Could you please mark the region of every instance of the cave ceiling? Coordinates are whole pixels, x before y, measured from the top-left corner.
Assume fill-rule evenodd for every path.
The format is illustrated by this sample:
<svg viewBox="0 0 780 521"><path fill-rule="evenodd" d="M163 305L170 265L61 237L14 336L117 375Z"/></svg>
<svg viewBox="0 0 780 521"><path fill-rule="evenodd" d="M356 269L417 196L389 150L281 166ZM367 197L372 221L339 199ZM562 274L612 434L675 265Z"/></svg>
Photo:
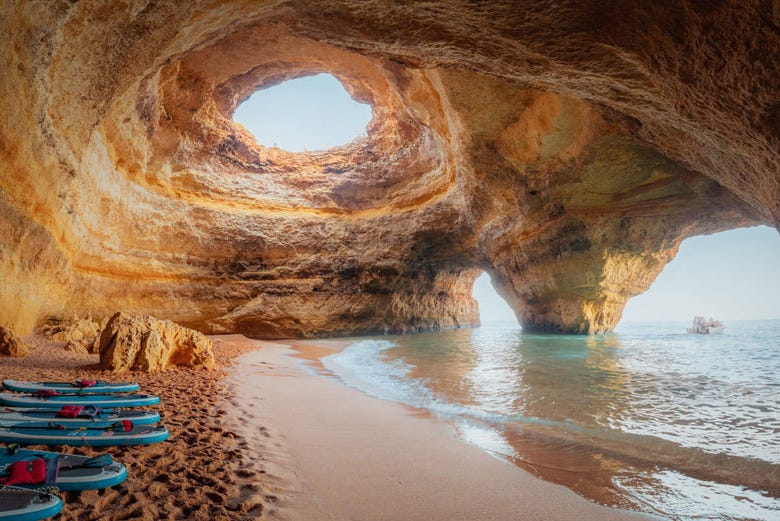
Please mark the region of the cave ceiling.
<svg viewBox="0 0 780 521"><path fill-rule="evenodd" d="M603 332L614 328L628 298L646 291L685 238L743 226L780 223L780 96L777 83L780 17L776 2L578 2L204 1L174 2L85 0L80 2L6 1L1 17L3 69L0 132L0 322L24 333L47 319L141 311L212 333L238 332L264 338L404 332L473 325L480 320L471 292L473 281L484 270L528 330L575 333ZM231 117L237 106L255 92L297 77L326 72L336 77L355 100L372 105L367 135L329 151L293 153L260 144Z"/></svg>

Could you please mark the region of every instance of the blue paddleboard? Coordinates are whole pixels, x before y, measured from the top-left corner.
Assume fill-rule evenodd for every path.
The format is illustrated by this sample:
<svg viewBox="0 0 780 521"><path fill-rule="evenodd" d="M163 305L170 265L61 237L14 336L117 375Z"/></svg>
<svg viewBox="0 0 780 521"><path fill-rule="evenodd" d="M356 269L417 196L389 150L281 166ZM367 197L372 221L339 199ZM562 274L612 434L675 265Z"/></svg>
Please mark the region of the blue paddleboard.
<svg viewBox="0 0 780 521"><path fill-rule="evenodd" d="M56 515L62 510L63 504L59 497L43 492L16 487L0 486L0 520L19 521L36 521Z"/></svg>
<svg viewBox="0 0 780 521"><path fill-rule="evenodd" d="M16 424L12 426L0 426L0 442L9 443L17 443L27 445L60 445L97 447L110 446L145 445L161 442L168 438L169 433L166 427L146 425L134 426L130 421L125 422L116 422L111 426L100 428L93 427L75 428L69 428L55 422L33 422Z"/></svg>
<svg viewBox="0 0 780 521"><path fill-rule="evenodd" d="M107 427L119 421L130 420L135 425L143 425L156 423L160 421L160 415L154 411L138 409L101 409L93 407L85 406L80 415L73 417L63 417L57 409L15 407L0 407L0 425L9 426L19 423L38 422L46 422L53 421L69 428L86 427Z"/></svg>
<svg viewBox="0 0 780 521"><path fill-rule="evenodd" d="M140 394L116 394L94 395L72 395L40 396L33 394L18 394L0 393L0 404L15 407L50 408L60 408L65 405L92 405L103 408L132 407L154 405L160 403L160 398L156 396Z"/></svg>
<svg viewBox="0 0 780 521"><path fill-rule="evenodd" d="M114 383L98 381L84 380L77 380L73 382L33 382L7 379L2 380L3 387L9 391L29 393L44 390L53 390L61 393L74 394L97 394L131 392L138 391L140 387L138 383Z"/></svg>
<svg viewBox="0 0 780 521"><path fill-rule="evenodd" d="M64 491L70 491L100 489L116 485L124 481L127 476L127 471L124 465L115 461L107 454L92 458L83 456L43 451L36 451L24 449L11 450L6 447L0 447L0 476L5 475L10 464L19 461L27 461L38 458L42 458L48 461L59 460L59 473L55 480L37 484L23 484L17 485L24 488L37 488L55 486Z"/></svg>

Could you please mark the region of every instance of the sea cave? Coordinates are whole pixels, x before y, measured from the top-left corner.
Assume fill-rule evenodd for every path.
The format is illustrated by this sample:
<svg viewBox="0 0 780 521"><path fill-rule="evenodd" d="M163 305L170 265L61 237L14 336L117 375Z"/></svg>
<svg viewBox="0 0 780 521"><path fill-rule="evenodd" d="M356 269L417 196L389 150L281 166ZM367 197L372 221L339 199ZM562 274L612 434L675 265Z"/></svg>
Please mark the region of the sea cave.
<svg viewBox="0 0 780 521"><path fill-rule="evenodd" d="M752 1L734 10L719 2L639 5L529 2L520 10L514 2L471 3L323 2L318 1L189 3L132 1L106 7L97 2L13 2L3 7L3 115L0 125L0 279L0 323L22 335L51 319L108 316L118 311L151 314L210 334L241 333L254 338L298 338L412 332L476 325L480 320L471 292L475 278L485 271L527 331L588 334L613 330L628 299L646 291L685 238L744 226L780 224L780 191L777 10ZM261 144L231 117L238 106L255 92L296 78L326 73L336 78L355 101L371 105L373 116L362 137L331 149L296 153Z"/></svg>

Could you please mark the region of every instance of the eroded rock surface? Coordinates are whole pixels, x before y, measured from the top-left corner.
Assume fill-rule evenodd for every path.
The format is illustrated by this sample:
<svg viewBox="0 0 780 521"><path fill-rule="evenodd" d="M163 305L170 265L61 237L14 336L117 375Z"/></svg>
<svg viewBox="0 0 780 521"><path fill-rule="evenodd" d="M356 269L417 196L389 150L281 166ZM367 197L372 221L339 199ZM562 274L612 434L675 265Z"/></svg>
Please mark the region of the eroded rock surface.
<svg viewBox="0 0 780 521"><path fill-rule="evenodd" d="M166 320L160 320L151 316L116 313L108 322L100 337L100 368L118 372L131 370L148 371L163 370L170 366L186 366L212 368L216 365L212 347L212 342L201 333L178 325Z"/></svg>
<svg viewBox="0 0 780 521"><path fill-rule="evenodd" d="M82 343L73 340L69 340L65 342L64 350L66 351L75 353L80 354L90 354L89 348Z"/></svg>
<svg viewBox="0 0 780 521"><path fill-rule="evenodd" d="M14 334L14 332L0 324L0 355L16 357L26 356L29 351L29 347L27 343Z"/></svg>
<svg viewBox="0 0 780 521"><path fill-rule="evenodd" d="M66 342L66 349L74 352L95 353L99 353L100 336L108 321L109 317L105 316L101 321L95 321L91 317L69 320L61 320L51 321L43 325L40 329L41 334L55 341Z"/></svg>
<svg viewBox="0 0 780 521"><path fill-rule="evenodd" d="M780 124L778 14L776 2L673 2L436 2L348 1L107 3L86 0L79 2L8 2L0 19L2 63L0 141L0 321L24 332L48 316L101 315L120 309L163 317L209 333L238 332L265 338L424 330L478 323L478 311L471 295L472 281L485 269L527 329L567 332L599 332L615 327L627 299L646 290L686 237L754 224L780 225ZM319 71L336 75L355 99L373 104L373 116L366 137L324 153L295 154L258 144L230 115L255 90Z"/></svg>

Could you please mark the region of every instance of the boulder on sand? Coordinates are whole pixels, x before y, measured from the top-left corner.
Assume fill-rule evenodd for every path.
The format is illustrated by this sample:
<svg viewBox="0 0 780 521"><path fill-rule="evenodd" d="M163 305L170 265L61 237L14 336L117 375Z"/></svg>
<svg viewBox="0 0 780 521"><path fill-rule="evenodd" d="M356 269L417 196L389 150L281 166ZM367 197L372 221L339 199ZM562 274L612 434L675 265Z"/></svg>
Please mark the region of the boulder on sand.
<svg viewBox="0 0 780 521"><path fill-rule="evenodd" d="M25 356L29 351L29 346L9 329L1 325L0 326L0 355L4 355L8 356L17 357Z"/></svg>
<svg viewBox="0 0 780 521"><path fill-rule="evenodd" d="M89 349L79 342L72 340L68 340L63 350L79 354L90 354Z"/></svg>
<svg viewBox="0 0 780 521"><path fill-rule="evenodd" d="M120 312L114 315L108 322L100 337L100 368L118 372L130 370L152 371L164 369L172 365L213 368L215 364L211 341L200 332L180 326L170 321L158 319L148 315L131 315Z"/></svg>

